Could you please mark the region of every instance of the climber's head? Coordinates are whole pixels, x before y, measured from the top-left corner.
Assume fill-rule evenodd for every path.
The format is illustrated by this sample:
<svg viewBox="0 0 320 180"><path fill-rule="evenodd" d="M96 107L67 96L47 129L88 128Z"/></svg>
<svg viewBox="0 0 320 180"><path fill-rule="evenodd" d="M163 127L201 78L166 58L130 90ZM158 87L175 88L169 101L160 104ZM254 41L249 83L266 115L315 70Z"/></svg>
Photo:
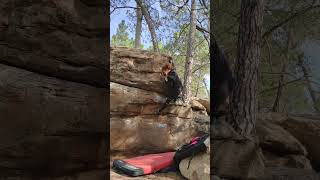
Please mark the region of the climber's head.
<svg viewBox="0 0 320 180"><path fill-rule="evenodd" d="M162 68L161 75L166 76L168 76L169 72L173 69L173 65L170 63L165 64Z"/></svg>

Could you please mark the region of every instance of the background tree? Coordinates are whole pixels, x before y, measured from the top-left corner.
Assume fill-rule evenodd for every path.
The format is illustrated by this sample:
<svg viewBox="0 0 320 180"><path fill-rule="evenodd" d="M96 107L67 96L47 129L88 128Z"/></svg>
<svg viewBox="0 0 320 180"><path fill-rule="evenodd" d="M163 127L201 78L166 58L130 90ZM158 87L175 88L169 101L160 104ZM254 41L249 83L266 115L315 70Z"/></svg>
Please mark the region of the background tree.
<svg viewBox="0 0 320 180"><path fill-rule="evenodd" d="M320 61L318 61L320 54L320 32L318 31L320 27L320 6L319 2L312 0L293 0L287 1L269 0L265 0L262 47L261 56L261 60L259 68L258 85L258 107L260 111L272 111L294 113L309 113L316 112L313 103L319 109L320 74ZM213 32L218 44L223 48L224 52L228 55L230 62L234 65L237 55L237 46L238 30L240 14L240 1L215 1L213 6L214 18L214 27ZM308 67L310 86L313 90L314 98L310 95L304 74L298 62L300 56ZM290 35L290 44L287 49L289 33Z"/></svg>
<svg viewBox="0 0 320 180"><path fill-rule="evenodd" d="M111 44L115 46L120 46L133 47L133 39L129 39L129 35L127 31L128 27L125 22L126 21L121 21L121 22L118 27L117 30L116 34L113 36L112 37Z"/></svg>
<svg viewBox="0 0 320 180"><path fill-rule="evenodd" d="M156 33L154 24L152 19L144 2L142 1L144 0L136 0L137 4L141 9L142 15L143 13L143 18L144 16L146 21L150 32L153 45L153 48L155 52L160 52L159 50L158 43L158 39Z"/></svg>
<svg viewBox="0 0 320 180"><path fill-rule="evenodd" d="M193 59L194 57L193 56L194 52L193 51L195 35L196 25L195 20L196 22L196 9L195 11L196 4L196 0L191 0L191 4L190 21L189 36L188 40L187 55L185 64L184 79L183 97L184 102L187 103L190 101L191 93L191 89L192 75L192 71Z"/></svg>
<svg viewBox="0 0 320 180"><path fill-rule="evenodd" d="M231 107L231 117L229 121L240 135L246 136L250 136L254 133L257 110L257 100L258 70L261 57L261 52L260 48L261 42L261 34L263 18L263 14L264 0L242 0L241 3L238 45L238 52L236 61L234 74L235 78L234 85L234 89L232 94Z"/></svg>
<svg viewBox="0 0 320 180"><path fill-rule="evenodd" d="M138 3L137 5L136 14L137 18L135 35L135 48L140 48L141 44L141 37L142 25L142 21L143 17L141 7L139 7Z"/></svg>

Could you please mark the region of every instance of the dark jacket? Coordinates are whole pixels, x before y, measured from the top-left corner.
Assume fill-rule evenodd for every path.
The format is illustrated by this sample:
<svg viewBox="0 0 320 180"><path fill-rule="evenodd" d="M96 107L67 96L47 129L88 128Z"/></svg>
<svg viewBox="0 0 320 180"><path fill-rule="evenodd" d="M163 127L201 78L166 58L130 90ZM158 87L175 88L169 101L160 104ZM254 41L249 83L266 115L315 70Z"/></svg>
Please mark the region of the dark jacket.
<svg viewBox="0 0 320 180"><path fill-rule="evenodd" d="M182 86L183 88L180 78L179 79L178 75L175 70L171 70L168 75L167 77L168 81L166 82L168 90L168 98L171 99L176 100L182 91Z"/></svg>

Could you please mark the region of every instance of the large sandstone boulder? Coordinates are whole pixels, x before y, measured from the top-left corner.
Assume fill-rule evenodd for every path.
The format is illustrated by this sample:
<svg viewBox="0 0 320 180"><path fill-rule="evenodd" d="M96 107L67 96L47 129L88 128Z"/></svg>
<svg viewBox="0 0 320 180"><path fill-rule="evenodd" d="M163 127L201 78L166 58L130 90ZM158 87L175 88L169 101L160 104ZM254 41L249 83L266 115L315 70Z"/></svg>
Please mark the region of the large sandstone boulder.
<svg viewBox="0 0 320 180"><path fill-rule="evenodd" d="M211 146L213 146L212 150L213 150L211 158L212 165L211 169L211 173L218 176L222 178L231 179L261 179L264 175L264 159L262 151L257 142L253 139L245 139L237 134L229 124L221 117L221 118L213 122L212 121L211 134Z"/></svg>
<svg viewBox="0 0 320 180"><path fill-rule="evenodd" d="M154 115L161 105L161 104L165 102L166 98L162 95L158 93L137 88L135 88L111 82L110 85L110 105L111 103L110 112L111 116L121 116L125 115L125 116L148 115ZM170 116L174 116L182 118L191 119L194 113L193 112L191 106L173 105L168 105L168 107L164 109L162 114L167 114Z"/></svg>
<svg viewBox="0 0 320 180"><path fill-rule="evenodd" d="M29 1L11 0L0 0L0 117L2 121L0 129L0 179L9 176L18 176L23 179L30 175L35 176L43 176L38 179L44 179L48 176L62 176L87 171L92 171L106 167L107 163L106 147L107 139L106 123L108 119L106 111L108 102L107 89L107 53L105 44L107 36L105 22L106 1L61 0L33 0ZM93 180L99 176L90 175ZM33 177L29 179L37 179Z"/></svg>
<svg viewBox="0 0 320 180"><path fill-rule="evenodd" d="M54 77L93 85L105 88L108 84L107 79L107 52L105 48L106 39L105 12L106 5L105 1L101 2L95 1L69 0L46 0L40 1L0 0L0 63L13 66Z"/></svg>
<svg viewBox="0 0 320 180"><path fill-rule="evenodd" d="M314 168L318 170L320 170L320 146L319 142L320 136L320 118L317 116L308 116L310 117L304 116L290 116L287 120L281 123L282 126L295 137L305 146L308 152L308 155L310 158Z"/></svg>
<svg viewBox="0 0 320 180"><path fill-rule="evenodd" d="M83 84L71 82L41 75L28 71L0 64L0 115L2 122L0 129L0 166L13 172L17 169L22 172L27 173L62 174L70 171L83 170L87 168L97 168L106 164L106 138L106 130L104 125L106 121L105 109L107 108L105 96L106 90Z"/></svg>
<svg viewBox="0 0 320 180"><path fill-rule="evenodd" d="M307 157L303 155L289 154L290 153L279 154L266 151L263 151L264 159L265 166L269 168L269 167L276 168L274 167L281 168L291 168L308 169L312 169L312 167L309 159L307 159Z"/></svg>
<svg viewBox="0 0 320 180"><path fill-rule="evenodd" d="M202 152L193 156L188 157L182 160L179 165L179 169L182 175L188 179L193 180L209 180L210 178L210 138L207 138L204 142L207 148L205 152Z"/></svg>
<svg viewBox="0 0 320 180"><path fill-rule="evenodd" d="M111 82L114 82L128 86L150 91L161 93L165 93L165 90L163 84L160 80L161 76L160 75L162 66L170 61L171 57L154 53L144 50L133 49L117 47L116 48L112 47L111 49L110 66L110 78Z"/></svg>
<svg viewBox="0 0 320 180"><path fill-rule="evenodd" d="M309 169L291 168L282 168L276 167L278 168L266 168L265 173L265 177L260 180L320 180L320 177L318 173L313 170Z"/></svg>
<svg viewBox="0 0 320 180"><path fill-rule="evenodd" d="M293 136L287 131L280 126L271 122L265 121L258 121L256 128L257 134L259 138L260 146L265 150L272 152L284 154L296 154L305 155L308 153L307 152L304 146Z"/></svg>
<svg viewBox="0 0 320 180"><path fill-rule="evenodd" d="M200 103L196 104L185 105L171 104L166 107L160 115L155 115L155 113L166 100L164 95L166 91L164 84L160 77L161 67L170 60L170 57L142 50L116 47L111 49L111 66L110 101L111 106L110 109L110 134L111 152L134 154L156 153L161 152L171 151L176 149L187 142L193 137L203 132L208 131L210 122L205 109Z"/></svg>
<svg viewBox="0 0 320 180"><path fill-rule="evenodd" d="M198 98L194 98L192 99L198 102L204 107L205 107L206 110L209 115L210 113L210 101L208 99Z"/></svg>
<svg viewBox="0 0 320 180"><path fill-rule="evenodd" d="M190 140L193 136L197 135L197 131L195 129L191 119L184 119L177 117L161 116L147 115L142 116L126 117L111 117L110 122L110 135L111 151L135 152L148 153L152 153L165 152L177 149L179 147L183 144Z"/></svg>
<svg viewBox="0 0 320 180"><path fill-rule="evenodd" d="M104 180L108 178L106 170L90 170L88 171L78 173L68 174L63 176L57 177L42 177L40 178L36 176L23 176L25 177L19 176L11 176L0 180L33 180L37 179L46 180Z"/></svg>
<svg viewBox="0 0 320 180"><path fill-rule="evenodd" d="M193 157L189 157L185 159L183 159L179 165L179 168L182 175L188 179L193 180L210 180L210 154L205 152L196 155Z"/></svg>
<svg viewBox="0 0 320 180"><path fill-rule="evenodd" d="M257 139L253 141L241 139L229 124L224 121L223 117L212 122L211 133L212 142L214 152L211 158L213 166L211 171L217 178L236 179L252 179L275 180L285 179L291 180L295 179L300 180L320 180L319 175L314 171L320 169L319 157L320 147L318 142L320 131L320 117L309 115L290 115L278 113L259 113L256 125L256 130Z"/></svg>
<svg viewBox="0 0 320 180"><path fill-rule="evenodd" d="M212 165L213 163L212 173L221 177L229 179L261 179L264 175L264 167L263 155L260 148L256 144L255 142L251 141L244 141L238 140L240 141L229 139L231 140L213 140L212 147L213 145L213 156L211 157Z"/></svg>

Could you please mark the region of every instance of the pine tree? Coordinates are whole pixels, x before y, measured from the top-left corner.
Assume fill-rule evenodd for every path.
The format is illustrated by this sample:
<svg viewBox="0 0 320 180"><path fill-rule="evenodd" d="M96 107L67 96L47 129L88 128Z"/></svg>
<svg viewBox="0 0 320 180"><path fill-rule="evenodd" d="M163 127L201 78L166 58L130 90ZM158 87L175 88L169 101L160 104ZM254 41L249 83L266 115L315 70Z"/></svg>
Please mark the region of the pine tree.
<svg viewBox="0 0 320 180"><path fill-rule="evenodd" d="M120 24L118 26L116 34L112 36L112 40L111 42L112 46L118 46L133 47L134 45L134 41L133 39L129 39L129 35L127 31L128 27L123 19Z"/></svg>

